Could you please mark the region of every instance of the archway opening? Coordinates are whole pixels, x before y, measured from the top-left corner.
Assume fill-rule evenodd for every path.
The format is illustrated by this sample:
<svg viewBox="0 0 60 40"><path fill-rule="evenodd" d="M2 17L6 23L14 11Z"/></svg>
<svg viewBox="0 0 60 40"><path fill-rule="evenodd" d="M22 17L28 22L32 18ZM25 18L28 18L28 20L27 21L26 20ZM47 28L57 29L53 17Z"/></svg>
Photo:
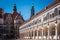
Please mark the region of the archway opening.
<svg viewBox="0 0 60 40"><path fill-rule="evenodd" d="M51 23L49 29L50 33L50 37L53 39L55 35L55 24L53 23Z"/></svg>
<svg viewBox="0 0 60 40"><path fill-rule="evenodd" d="M57 25L58 33L59 39L60 37L60 21Z"/></svg>

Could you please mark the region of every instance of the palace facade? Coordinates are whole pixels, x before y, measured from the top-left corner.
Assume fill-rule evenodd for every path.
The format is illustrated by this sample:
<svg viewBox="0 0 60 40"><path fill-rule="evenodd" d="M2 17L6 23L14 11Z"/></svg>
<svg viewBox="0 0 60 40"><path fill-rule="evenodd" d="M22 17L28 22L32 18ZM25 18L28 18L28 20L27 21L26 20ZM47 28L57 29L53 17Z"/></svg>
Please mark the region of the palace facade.
<svg viewBox="0 0 60 40"><path fill-rule="evenodd" d="M37 39L41 40L39 39L45 40L43 39L48 40L52 39L50 40L57 39L55 40L60 39L60 0L55 0L55 1L44 9L39 12L38 13L34 15L34 6L32 6L31 17L31 18L23 23L19 28L20 38L21 40L24 39L24 40L27 39L32 39L33 40Z"/></svg>
<svg viewBox="0 0 60 40"><path fill-rule="evenodd" d="M17 12L16 4L14 4L13 9L13 13L4 13L4 12L3 8L0 8L0 38L4 39L7 38L5 39L9 38L7 39L11 38L9 39L14 38L19 38L19 27L24 21L24 20L21 14Z"/></svg>

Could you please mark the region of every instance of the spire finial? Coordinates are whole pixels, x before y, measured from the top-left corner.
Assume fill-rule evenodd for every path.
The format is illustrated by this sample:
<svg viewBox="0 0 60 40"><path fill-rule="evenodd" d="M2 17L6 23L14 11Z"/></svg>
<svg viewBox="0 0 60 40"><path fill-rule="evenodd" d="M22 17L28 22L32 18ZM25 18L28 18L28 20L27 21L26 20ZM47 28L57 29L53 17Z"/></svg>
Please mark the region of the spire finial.
<svg viewBox="0 0 60 40"><path fill-rule="evenodd" d="M32 6L34 6L34 3L32 3Z"/></svg>

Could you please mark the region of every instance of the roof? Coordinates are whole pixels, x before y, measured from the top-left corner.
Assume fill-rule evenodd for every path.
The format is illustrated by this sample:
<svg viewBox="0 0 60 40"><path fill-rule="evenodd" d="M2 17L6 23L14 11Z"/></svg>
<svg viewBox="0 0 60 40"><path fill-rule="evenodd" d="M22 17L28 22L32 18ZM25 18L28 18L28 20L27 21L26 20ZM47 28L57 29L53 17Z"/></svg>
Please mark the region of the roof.
<svg viewBox="0 0 60 40"><path fill-rule="evenodd" d="M20 15L16 12L13 12L12 17L13 15L13 19L15 19L17 15Z"/></svg>
<svg viewBox="0 0 60 40"><path fill-rule="evenodd" d="M46 7L46 9L43 9L35 15L33 16L28 20L24 22L21 26L32 20L38 16L42 14L42 12L43 12L50 8L54 6L58 3L60 2L60 0L55 0L54 2Z"/></svg>
<svg viewBox="0 0 60 40"><path fill-rule="evenodd" d="M0 18L2 18L3 9L1 7L0 10Z"/></svg>
<svg viewBox="0 0 60 40"><path fill-rule="evenodd" d="M3 17L1 13L0 16L1 19Z"/></svg>
<svg viewBox="0 0 60 40"><path fill-rule="evenodd" d="M10 14L12 16L10 13L5 13L4 15L4 19L6 19L6 17Z"/></svg>
<svg viewBox="0 0 60 40"><path fill-rule="evenodd" d="M1 7L0 9L0 13L3 13L3 9Z"/></svg>

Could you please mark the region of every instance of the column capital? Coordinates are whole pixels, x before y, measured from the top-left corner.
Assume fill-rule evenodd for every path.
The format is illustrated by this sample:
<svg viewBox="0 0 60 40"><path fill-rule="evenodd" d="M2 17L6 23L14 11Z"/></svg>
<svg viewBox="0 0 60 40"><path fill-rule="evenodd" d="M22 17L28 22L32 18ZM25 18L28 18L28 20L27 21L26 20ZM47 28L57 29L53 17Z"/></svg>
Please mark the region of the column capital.
<svg viewBox="0 0 60 40"><path fill-rule="evenodd" d="M55 25L56 26L57 26L56 22Z"/></svg>
<svg viewBox="0 0 60 40"><path fill-rule="evenodd" d="M43 27L40 28L43 29Z"/></svg>
<svg viewBox="0 0 60 40"><path fill-rule="evenodd" d="M46 27L49 28L49 26Z"/></svg>

